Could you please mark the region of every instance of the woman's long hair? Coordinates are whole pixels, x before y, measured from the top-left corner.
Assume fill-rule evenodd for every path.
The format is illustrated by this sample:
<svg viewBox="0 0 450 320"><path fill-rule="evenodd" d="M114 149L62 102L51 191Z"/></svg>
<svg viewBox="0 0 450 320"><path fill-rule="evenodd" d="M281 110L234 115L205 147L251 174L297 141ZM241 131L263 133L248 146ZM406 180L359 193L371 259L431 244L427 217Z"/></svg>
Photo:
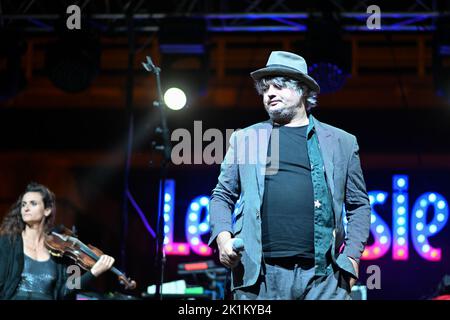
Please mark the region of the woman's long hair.
<svg viewBox="0 0 450 320"><path fill-rule="evenodd" d="M22 199L25 194L29 192L39 192L42 197L45 209L51 208L51 212L49 216L45 217L44 228L45 233L49 232L53 226L56 211L55 202L55 195L48 188L43 185L33 182L28 184L24 192L20 196L17 201L13 204L9 211L4 218L2 223L0 227L0 235L20 235L25 228L25 224L22 219L21 213Z"/></svg>

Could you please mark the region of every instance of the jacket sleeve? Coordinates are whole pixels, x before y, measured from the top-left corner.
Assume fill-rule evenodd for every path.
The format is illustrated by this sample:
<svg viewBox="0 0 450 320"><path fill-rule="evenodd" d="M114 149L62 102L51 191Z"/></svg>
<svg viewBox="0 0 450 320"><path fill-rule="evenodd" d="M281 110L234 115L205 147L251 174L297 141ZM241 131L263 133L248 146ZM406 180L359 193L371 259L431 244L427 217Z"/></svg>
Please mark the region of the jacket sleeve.
<svg viewBox="0 0 450 320"><path fill-rule="evenodd" d="M349 160L345 194L345 203L347 222L348 220L345 242L345 246L343 252L344 256L350 257L359 263L360 258L369 237L371 208L361 167L359 156L359 146L355 137L352 148L352 153Z"/></svg>
<svg viewBox="0 0 450 320"><path fill-rule="evenodd" d="M230 138L230 146L221 165L220 172L217 185L213 190L209 205L210 225L211 233L209 242L209 246L216 248L216 236L223 231L228 231L232 234L232 215L235 205L240 193L239 168L237 158L237 135L235 131Z"/></svg>

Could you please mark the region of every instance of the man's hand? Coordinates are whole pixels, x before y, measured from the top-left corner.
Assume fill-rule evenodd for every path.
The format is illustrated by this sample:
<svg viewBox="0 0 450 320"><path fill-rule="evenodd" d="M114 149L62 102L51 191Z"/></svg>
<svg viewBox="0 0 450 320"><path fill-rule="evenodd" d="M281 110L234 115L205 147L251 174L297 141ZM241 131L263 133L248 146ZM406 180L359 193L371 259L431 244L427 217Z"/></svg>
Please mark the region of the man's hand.
<svg viewBox="0 0 450 320"><path fill-rule="evenodd" d="M352 263L354 269L356 273L356 275L359 275L359 267L358 263L353 259L354 258L348 257L349 259ZM349 283L350 289L356 284L357 280L357 279L351 276L350 275Z"/></svg>
<svg viewBox="0 0 450 320"><path fill-rule="evenodd" d="M219 252L219 260L224 266L229 268L233 268L237 266L241 258L241 253L236 253L233 249L233 244L236 239L232 238L230 232L225 231L218 234L216 241L218 246Z"/></svg>

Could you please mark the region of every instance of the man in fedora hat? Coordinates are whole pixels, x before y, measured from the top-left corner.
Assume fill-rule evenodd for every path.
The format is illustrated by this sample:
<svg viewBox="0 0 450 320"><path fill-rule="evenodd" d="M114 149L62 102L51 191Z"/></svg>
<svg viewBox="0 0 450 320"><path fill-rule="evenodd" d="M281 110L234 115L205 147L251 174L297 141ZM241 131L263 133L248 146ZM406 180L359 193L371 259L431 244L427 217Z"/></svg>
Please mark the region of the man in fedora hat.
<svg viewBox="0 0 450 320"><path fill-rule="evenodd" d="M210 246L218 249L221 263L232 270L231 285L235 299L350 299L351 288L358 278L358 263L369 235L370 219L370 206L359 158L359 148L355 136L332 126L322 123L312 116L311 111L316 105L316 98L320 88L316 81L308 75L306 61L300 56L289 52L275 51L270 54L266 67L251 73L258 93L262 95L264 106L271 119L236 132L231 136L229 149L222 164L218 183L212 193L209 210L211 231ZM248 160L256 155L259 162L254 163ZM348 222L345 231L343 220L345 214Z"/></svg>

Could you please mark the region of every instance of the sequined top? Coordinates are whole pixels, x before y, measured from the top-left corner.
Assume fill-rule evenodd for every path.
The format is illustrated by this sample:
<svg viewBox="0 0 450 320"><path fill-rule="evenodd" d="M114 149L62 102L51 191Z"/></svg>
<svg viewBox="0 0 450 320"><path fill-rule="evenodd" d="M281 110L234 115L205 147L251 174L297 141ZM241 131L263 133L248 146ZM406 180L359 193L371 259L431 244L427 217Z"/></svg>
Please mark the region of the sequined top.
<svg viewBox="0 0 450 320"><path fill-rule="evenodd" d="M57 267L55 262L50 258L45 261L41 261L35 260L26 255L25 254L24 267L18 287L14 299L48 300L52 300L57 276Z"/></svg>

